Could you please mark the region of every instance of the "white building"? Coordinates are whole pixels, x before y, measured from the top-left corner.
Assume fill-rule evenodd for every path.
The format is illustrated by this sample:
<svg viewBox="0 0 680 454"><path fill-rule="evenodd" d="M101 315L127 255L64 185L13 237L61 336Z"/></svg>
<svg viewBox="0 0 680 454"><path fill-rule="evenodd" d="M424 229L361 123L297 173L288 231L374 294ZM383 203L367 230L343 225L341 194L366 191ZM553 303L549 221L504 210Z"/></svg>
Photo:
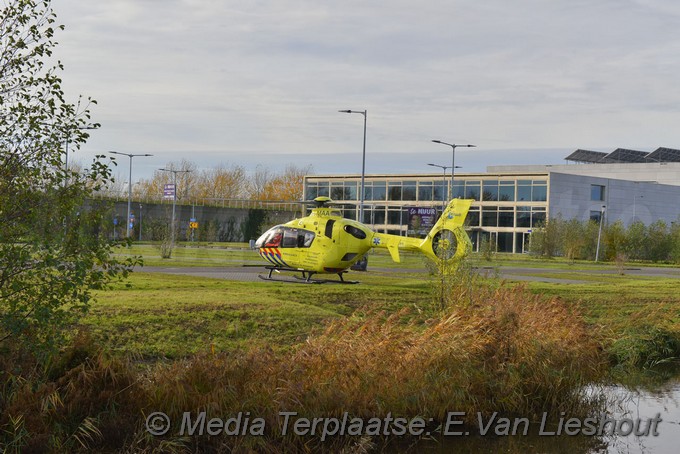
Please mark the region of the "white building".
<svg viewBox="0 0 680 454"><path fill-rule="evenodd" d="M451 175L421 173L392 175L372 174L365 176L365 205L363 222L380 231L406 235L409 231L408 207L433 207L440 209L447 198L463 197L475 199L468 217L469 234L476 248L482 238L487 237L496 243L500 252L524 252L532 229L549 218L560 216L565 219L598 220L604 211L606 223L621 220L626 226L638 219L647 225L660 219L669 224L678 220L680 213L680 150L661 148L652 153L621 149L608 153L578 150L565 159L579 164L520 166L489 166L486 173L456 173L451 189ZM304 188L307 201L324 194L336 201L359 202L360 175L310 175L305 177ZM345 217L356 219L359 208L345 207Z"/></svg>

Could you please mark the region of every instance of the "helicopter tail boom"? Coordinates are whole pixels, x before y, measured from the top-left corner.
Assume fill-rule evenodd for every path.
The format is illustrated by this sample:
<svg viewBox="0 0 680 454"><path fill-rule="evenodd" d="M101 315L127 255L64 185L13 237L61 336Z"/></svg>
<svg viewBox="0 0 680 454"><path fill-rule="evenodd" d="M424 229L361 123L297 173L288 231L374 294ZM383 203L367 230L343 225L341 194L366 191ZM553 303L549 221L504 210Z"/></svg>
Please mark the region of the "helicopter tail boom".
<svg viewBox="0 0 680 454"><path fill-rule="evenodd" d="M400 263L400 250L421 252L433 260L451 261L463 258L472 250L471 242L463 226L466 217L473 200L469 199L453 199L448 205L433 228L424 239L410 238L387 234L376 233L373 238L373 246L387 248L394 262Z"/></svg>

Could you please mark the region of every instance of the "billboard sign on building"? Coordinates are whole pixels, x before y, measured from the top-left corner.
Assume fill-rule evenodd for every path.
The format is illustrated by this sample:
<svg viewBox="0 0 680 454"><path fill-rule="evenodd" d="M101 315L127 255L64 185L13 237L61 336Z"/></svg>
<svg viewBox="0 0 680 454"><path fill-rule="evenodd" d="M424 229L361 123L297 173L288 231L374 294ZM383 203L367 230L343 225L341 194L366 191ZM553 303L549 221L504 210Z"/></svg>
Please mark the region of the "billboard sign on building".
<svg viewBox="0 0 680 454"><path fill-rule="evenodd" d="M408 217L409 221L408 226L408 234L419 235L427 234L435 225L437 218L437 212L436 208L428 207L407 207Z"/></svg>

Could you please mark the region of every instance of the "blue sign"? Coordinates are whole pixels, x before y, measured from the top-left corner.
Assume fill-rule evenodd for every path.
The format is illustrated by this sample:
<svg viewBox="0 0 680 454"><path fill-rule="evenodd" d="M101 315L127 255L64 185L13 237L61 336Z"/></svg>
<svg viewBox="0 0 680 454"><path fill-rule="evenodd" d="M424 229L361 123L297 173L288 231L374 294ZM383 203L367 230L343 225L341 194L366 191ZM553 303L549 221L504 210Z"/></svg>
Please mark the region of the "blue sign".
<svg viewBox="0 0 680 454"><path fill-rule="evenodd" d="M165 184L164 187L163 198L166 199L174 199L175 197L176 192L176 188L175 184Z"/></svg>
<svg viewBox="0 0 680 454"><path fill-rule="evenodd" d="M190 222L193 222L191 223L196 222L197 222L196 218L190 218Z"/></svg>
<svg viewBox="0 0 680 454"><path fill-rule="evenodd" d="M114 227L116 225L118 225L118 219L116 218L113 219L113 223Z"/></svg>

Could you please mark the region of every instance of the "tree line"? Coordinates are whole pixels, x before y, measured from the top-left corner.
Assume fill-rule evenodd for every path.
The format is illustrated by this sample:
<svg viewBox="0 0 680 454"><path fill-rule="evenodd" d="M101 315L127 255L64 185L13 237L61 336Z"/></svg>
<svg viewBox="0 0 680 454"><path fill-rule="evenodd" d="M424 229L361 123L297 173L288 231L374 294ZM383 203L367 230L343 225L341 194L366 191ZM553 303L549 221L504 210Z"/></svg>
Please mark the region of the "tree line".
<svg viewBox="0 0 680 454"><path fill-rule="evenodd" d="M301 201L303 196L303 178L312 171L312 165L300 166L290 164L278 171L259 165L250 173L243 165L231 164L220 164L207 169L200 169L194 162L184 159L178 162L168 162L163 168L177 170L177 201L239 199L269 201ZM173 182L175 176L170 172L156 170L151 178L140 180L131 187L134 200L157 200L162 198L164 186ZM116 198L127 197L127 182L122 178L118 178L98 193L102 196Z"/></svg>
<svg viewBox="0 0 680 454"><path fill-rule="evenodd" d="M669 225L661 219L647 226L638 220L626 227L620 220L612 223L603 223L600 233L600 224L594 220L582 221L575 219L566 220L559 217L550 219L532 232L529 246L530 252L536 255L546 257L562 256L570 260L594 260L597 254L599 259L605 261L623 261L627 260L680 263L680 220ZM598 254L598 236L600 245Z"/></svg>

